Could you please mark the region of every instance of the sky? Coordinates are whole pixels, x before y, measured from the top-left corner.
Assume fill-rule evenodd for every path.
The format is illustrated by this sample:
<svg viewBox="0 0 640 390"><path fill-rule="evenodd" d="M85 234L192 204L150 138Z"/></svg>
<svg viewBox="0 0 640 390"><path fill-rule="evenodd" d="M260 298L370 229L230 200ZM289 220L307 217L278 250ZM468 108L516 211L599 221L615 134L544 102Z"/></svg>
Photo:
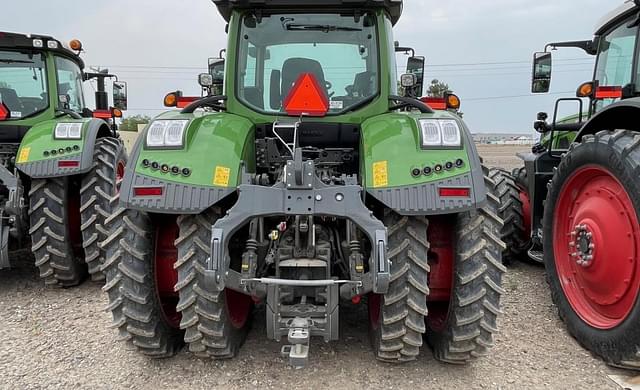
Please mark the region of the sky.
<svg viewBox="0 0 640 390"><path fill-rule="evenodd" d="M472 132L530 133L537 111L553 111L555 99L562 97L573 97L579 84L592 78L593 59L577 49L562 49L554 53L554 72L550 94L534 95L530 94L531 60L533 52L543 50L547 42L591 39L597 22L608 12L622 4L624 0L405 0L404 13L395 29L395 38L401 45L415 48L416 53L427 57L426 80L437 79L446 82L461 99L464 118ZM166 93L180 89L187 95L198 95L197 74L206 71L207 58L215 56L226 44L225 23L210 0L23 0L7 2L0 12L0 29L5 31L46 34L63 41L79 38L84 44L83 59L88 66L107 68L129 84L129 110L125 115L143 114L154 116L163 111L162 99ZM403 68L407 59L398 57L398 66ZM93 93L89 87L87 97L91 106Z"/></svg>

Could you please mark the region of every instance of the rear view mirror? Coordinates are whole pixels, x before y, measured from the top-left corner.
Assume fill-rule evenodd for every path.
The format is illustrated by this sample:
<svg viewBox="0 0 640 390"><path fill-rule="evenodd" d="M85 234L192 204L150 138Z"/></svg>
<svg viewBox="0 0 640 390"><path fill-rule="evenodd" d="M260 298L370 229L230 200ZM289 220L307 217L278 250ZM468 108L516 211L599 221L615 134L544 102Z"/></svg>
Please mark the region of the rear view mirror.
<svg viewBox="0 0 640 390"><path fill-rule="evenodd" d="M425 58L421 56L413 56L408 59L407 66L407 74L411 74L415 75L416 79L413 89L415 97L421 97L423 92L424 76L425 62Z"/></svg>
<svg viewBox="0 0 640 390"><path fill-rule="evenodd" d="M535 53L534 52L532 82L532 93L544 93L549 92L550 88L552 69L552 54L549 52L539 52Z"/></svg>
<svg viewBox="0 0 640 390"><path fill-rule="evenodd" d="M209 74L212 76L211 93L213 95L222 95L223 93L224 78L225 66L225 58L209 58L208 65Z"/></svg>
<svg viewBox="0 0 640 390"><path fill-rule="evenodd" d="M115 81L113 84L113 101L114 107L122 111L127 111L127 82Z"/></svg>

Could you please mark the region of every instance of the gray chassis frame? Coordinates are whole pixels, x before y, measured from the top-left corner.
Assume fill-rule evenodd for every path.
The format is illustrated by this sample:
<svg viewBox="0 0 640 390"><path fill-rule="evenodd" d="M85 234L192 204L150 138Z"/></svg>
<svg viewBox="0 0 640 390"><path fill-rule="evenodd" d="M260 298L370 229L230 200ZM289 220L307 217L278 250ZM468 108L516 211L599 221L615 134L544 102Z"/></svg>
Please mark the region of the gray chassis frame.
<svg viewBox="0 0 640 390"><path fill-rule="evenodd" d="M378 294L386 293L389 285L390 277L389 271L390 266L387 254L387 230L383 223L375 217L363 202L363 188L357 185L327 186L316 178L313 160L302 163L301 155L297 153L295 161L288 161L285 173L285 180L272 187L252 185L239 185L239 196L237 201L224 218L219 219L212 227L211 256L208 261L205 273L206 284L218 292L227 288L258 297L266 297L266 286L271 285L307 286L312 285L318 287L340 285L340 295L347 299L373 291ZM240 273L229 269L230 259L227 248L232 235L254 218L273 216L295 216L306 215L336 217L348 219L364 232L372 244L372 252L369 262L369 272L364 274L361 281L318 280L308 281L273 279L243 279Z"/></svg>

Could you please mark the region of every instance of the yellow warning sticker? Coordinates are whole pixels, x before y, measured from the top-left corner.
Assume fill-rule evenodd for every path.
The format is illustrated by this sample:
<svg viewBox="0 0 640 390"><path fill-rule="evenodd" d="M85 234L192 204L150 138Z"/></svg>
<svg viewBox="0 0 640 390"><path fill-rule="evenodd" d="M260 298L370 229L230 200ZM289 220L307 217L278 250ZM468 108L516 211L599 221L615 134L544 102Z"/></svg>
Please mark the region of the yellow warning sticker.
<svg viewBox="0 0 640 390"><path fill-rule="evenodd" d="M217 186L220 186L227 187L229 183L230 175L230 168L225 167L221 166L217 166L215 169L213 184Z"/></svg>
<svg viewBox="0 0 640 390"><path fill-rule="evenodd" d="M381 161L373 163L373 187L384 187L388 186L388 161Z"/></svg>
<svg viewBox="0 0 640 390"><path fill-rule="evenodd" d="M30 153L31 148L29 147L25 147L20 151L17 162L19 163L23 163L28 161Z"/></svg>

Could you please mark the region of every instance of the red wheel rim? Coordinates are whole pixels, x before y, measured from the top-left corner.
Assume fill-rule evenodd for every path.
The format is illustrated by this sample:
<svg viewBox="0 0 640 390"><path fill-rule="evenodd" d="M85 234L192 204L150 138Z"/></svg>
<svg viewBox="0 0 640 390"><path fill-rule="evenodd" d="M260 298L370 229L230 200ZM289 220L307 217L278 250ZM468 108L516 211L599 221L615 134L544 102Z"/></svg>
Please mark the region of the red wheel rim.
<svg viewBox="0 0 640 390"><path fill-rule="evenodd" d="M430 243L430 249L428 255L430 268L429 279L429 285L430 293L427 299L428 315L426 319L430 329L437 332L441 332L446 329L449 319L449 312L453 288L454 276L455 250L455 224L450 217L435 216L430 218L427 236Z"/></svg>
<svg viewBox="0 0 640 390"><path fill-rule="evenodd" d="M73 191L70 190L67 202L67 222L69 237L68 236L75 257L78 258L84 259L84 254L83 241L81 227L81 214L80 210L81 202L79 192Z"/></svg>
<svg viewBox="0 0 640 390"><path fill-rule="evenodd" d="M156 230L154 257L154 273L155 279L156 295L161 307L161 313L166 323L173 328L179 328L181 318L181 314L176 309L179 300L179 296L175 289L178 278L178 274L174 267L178 257L178 252L174 242L178 238L179 230L175 218L165 220L157 221Z"/></svg>
<svg viewBox="0 0 640 390"><path fill-rule="evenodd" d="M633 204L622 183L605 168L598 166L585 166L573 173L562 187L554 212L553 231L555 263L560 283L569 303L580 318L591 326L600 329L611 329L622 323L628 316L635 304L640 286L640 274L638 258L640 251L640 241L638 233L638 218Z"/></svg>
<svg viewBox="0 0 640 390"><path fill-rule="evenodd" d="M523 222L525 230L525 235L524 240L527 241L531 238L531 219L532 221L531 212L531 203L530 198L526 190L520 188L519 197L522 203L523 217Z"/></svg>
<svg viewBox="0 0 640 390"><path fill-rule="evenodd" d="M253 305L253 301L251 297L233 290L225 289L225 294L226 310L232 326L237 329L244 327L247 321Z"/></svg>
<svg viewBox="0 0 640 390"><path fill-rule="evenodd" d="M124 177L125 171L125 163L122 159L117 162L116 169L116 193L120 192L121 183Z"/></svg>

